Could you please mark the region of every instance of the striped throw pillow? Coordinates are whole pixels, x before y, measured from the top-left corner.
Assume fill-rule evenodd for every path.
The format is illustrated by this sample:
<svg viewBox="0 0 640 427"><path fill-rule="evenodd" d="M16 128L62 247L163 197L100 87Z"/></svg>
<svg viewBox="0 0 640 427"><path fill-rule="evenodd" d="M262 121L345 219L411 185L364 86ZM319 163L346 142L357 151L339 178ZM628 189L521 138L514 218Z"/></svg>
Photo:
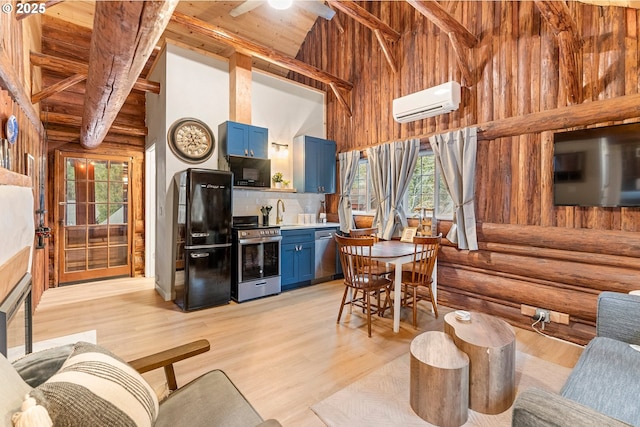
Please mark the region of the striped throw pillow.
<svg viewBox="0 0 640 427"><path fill-rule="evenodd" d="M85 342L80 342L74 345L74 350L58 372L30 393L42 405L46 407L55 427L152 427L158 414L158 400L153 390L140 374L119 358L101 347Z"/></svg>

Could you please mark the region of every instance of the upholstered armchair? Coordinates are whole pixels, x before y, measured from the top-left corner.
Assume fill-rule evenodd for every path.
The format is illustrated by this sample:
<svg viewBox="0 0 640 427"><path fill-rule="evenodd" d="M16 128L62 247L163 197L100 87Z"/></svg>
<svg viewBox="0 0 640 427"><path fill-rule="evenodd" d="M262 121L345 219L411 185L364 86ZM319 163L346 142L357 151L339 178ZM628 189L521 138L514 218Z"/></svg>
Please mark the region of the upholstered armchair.
<svg viewBox="0 0 640 427"><path fill-rule="evenodd" d="M89 343L81 343L59 347L28 355L12 363L0 354L0 376L3 380L0 386L0 427L11 427L14 414L22 414L21 407L26 395L33 397L39 405L46 409L54 425L97 426L187 426L191 427L208 426L247 426L276 427L281 425L275 420L264 421L222 370L212 370L178 389L173 364L209 350L210 346L207 340L200 340L126 363L103 348ZM140 374L159 368L164 369L170 394L159 402L154 392Z"/></svg>

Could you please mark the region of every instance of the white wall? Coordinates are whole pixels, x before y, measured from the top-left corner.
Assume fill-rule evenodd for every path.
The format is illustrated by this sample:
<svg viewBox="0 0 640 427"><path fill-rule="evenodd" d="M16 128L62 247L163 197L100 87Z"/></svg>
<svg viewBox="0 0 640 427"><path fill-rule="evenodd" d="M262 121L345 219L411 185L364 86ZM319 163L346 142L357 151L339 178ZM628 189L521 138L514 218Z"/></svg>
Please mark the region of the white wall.
<svg viewBox="0 0 640 427"><path fill-rule="evenodd" d="M173 191L172 182L174 174L190 167L217 169L218 161L218 125L229 119L229 80L228 65L226 61L197 53L168 43L149 79L161 82L161 93L157 95L147 94L147 126L149 130L147 141L157 141L156 154L156 224L156 288L166 301L172 299L172 273ZM282 171L286 179L291 179L292 167L292 142L294 137L301 134L325 137L325 93L295 83L253 71L252 98L252 125L269 128L269 142L289 143L289 156L284 159L272 157L272 172ZM174 121L185 117L195 117L208 124L216 138L214 154L206 161L196 165L183 162L174 155L167 145L167 131ZM269 204L273 206L271 221L275 224L276 202L280 197L285 203L285 223L294 223L299 212L317 212L324 196L277 192L242 191L234 190L233 215L260 215L260 206Z"/></svg>

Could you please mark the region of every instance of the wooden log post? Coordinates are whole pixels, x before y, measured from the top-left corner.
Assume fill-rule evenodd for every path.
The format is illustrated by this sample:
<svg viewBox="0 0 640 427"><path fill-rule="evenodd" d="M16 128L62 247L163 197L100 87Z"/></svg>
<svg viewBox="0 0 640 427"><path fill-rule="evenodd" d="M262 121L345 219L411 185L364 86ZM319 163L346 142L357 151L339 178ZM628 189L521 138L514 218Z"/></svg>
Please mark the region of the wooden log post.
<svg viewBox="0 0 640 427"><path fill-rule="evenodd" d="M572 17L567 4L563 1L535 0L535 3L542 16L557 37L560 49L560 72L567 89L567 101L571 104L581 103L581 96L580 83L578 69L578 54L582 44L578 32L577 26Z"/></svg>
<svg viewBox="0 0 640 427"><path fill-rule="evenodd" d="M251 87L252 81L251 70L252 68L251 57L240 53L235 52L229 59L229 81L230 85L229 90L229 102L230 112L229 116L230 120L242 123L251 124Z"/></svg>
<svg viewBox="0 0 640 427"><path fill-rule="evenodd" d="M93 32L91 42L89 66L81 131L81 145L85 148L95 148L102 142L133 86L168 23L178 0L167 1L123 2L117 1L96 3Z"/></svg>

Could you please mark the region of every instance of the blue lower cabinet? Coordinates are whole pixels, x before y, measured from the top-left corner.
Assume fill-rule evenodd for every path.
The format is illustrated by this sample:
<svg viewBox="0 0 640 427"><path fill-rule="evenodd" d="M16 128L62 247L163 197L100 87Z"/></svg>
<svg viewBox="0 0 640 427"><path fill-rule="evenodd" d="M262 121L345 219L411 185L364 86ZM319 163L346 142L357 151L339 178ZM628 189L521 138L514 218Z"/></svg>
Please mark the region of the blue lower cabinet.
<svg viewBox="0 0 640 427"><path fill-rule="evenodd" d="M315 244L314 229L309 230L282 230L281 259L281 281L282 291L289 290L304 286L309 285L314 278L315 268L314 260L315 254Z"/></svg>

